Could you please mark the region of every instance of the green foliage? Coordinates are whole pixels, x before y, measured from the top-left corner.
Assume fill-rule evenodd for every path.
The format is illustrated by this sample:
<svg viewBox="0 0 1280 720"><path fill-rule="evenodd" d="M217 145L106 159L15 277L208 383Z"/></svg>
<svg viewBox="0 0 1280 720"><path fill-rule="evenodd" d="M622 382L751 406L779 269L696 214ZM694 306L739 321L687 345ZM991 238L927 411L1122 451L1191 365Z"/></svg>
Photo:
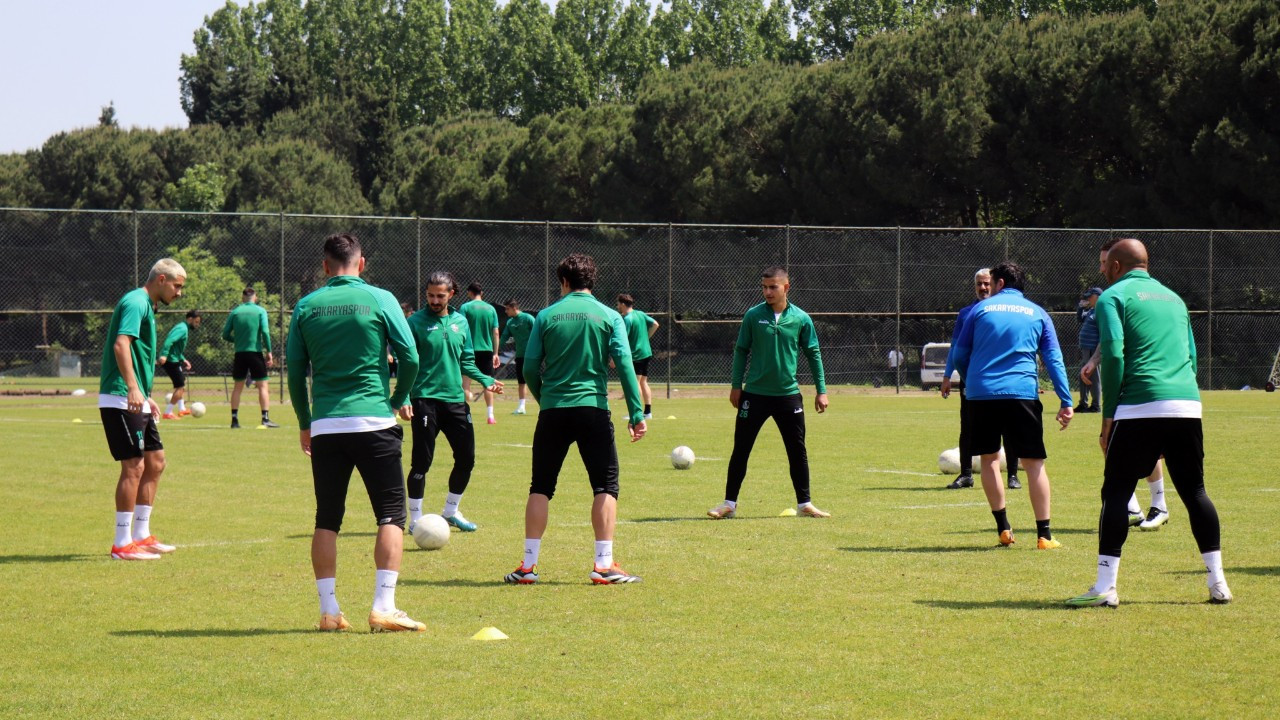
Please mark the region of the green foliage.
<svg viewBox="0 0 1280 720"><path fill-rule="evenodd" d="M369 212L370 208L351 173L351 168L328 152L307 141L284 139L277 141L257 144L245 150L235 171L236 180L228 198L228 208L236 211L253 212L276 212L360 214Z"/></svg>
<svg viewBox="0 0 1280 720"><path fill-rule="evenodd" d="M218 163L202 163L188 168L177 183L167 185L165 189L165 198L174 209L206 213L221 210L226 198L226 179Z"/></svg>

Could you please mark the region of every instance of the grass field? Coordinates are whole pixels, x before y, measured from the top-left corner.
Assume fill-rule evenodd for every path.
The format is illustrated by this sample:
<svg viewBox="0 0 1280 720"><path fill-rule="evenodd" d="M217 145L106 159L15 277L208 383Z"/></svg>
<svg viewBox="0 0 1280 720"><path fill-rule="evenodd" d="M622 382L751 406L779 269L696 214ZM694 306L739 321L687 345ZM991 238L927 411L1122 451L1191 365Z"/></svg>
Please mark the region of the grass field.
<svg viewBox="0 0 1280 720"><path fill-rule="evenodd" d="M648 438L618 447L623 472L616 557L644 583L617 587L590 586L589 488L576 456L567 461L540 559L541 584L506 587L500 577L519 563L534 417L511 417L511 401L499 403L498 426L476 426L479 461L462 510L482 527L438 552L406 552L397 604L429 627L420 635L323 635L310 631L318 612L308 555L314 499L290 408L276 408L279 431L229 430L220 386L209 416L161 425L169 461L152 522L157 534L180 551L156 563L108 561L116 465L109 459L94 398L0 398L0 456L4 493L1 532L0 717L318 718L869 717L1274 717L1280 704L1276 607L1280 605L1276 438L1280 396L1256 392L1205 395L1208 487L1222 517L1225 566L1236 603L1208 606L1202 566L1179 501L1171 497L1172 521L1157 533L1132 533L1125 549L1118 610L1065 610L1060 603L1093 583L1101 460L1096 444L1098 415L1079 416L1067 432L1047 432L1059 551L1035 551L1033 519L1025 491L1011 492L1010 515L1020 542L1000 550L981 490L943 491L935 457L956 442L957 404L930 394L834 394L828 414L807 416L815 502L835 515L827 521L777 517L793 500L781 444L771 424L760 435L736 520L710 521L703 513L721 499L734 415L721 388L659 401ZM359 482L353 484L340 552L338 595L356 630L363 630L372 594L372 517ZM678 443L693 446L700 459L690 471L673 471L666 455ZM428 476L428 510L439 512L449 460ZM469 639L487 625L511 636L500 643Z"/></svg>

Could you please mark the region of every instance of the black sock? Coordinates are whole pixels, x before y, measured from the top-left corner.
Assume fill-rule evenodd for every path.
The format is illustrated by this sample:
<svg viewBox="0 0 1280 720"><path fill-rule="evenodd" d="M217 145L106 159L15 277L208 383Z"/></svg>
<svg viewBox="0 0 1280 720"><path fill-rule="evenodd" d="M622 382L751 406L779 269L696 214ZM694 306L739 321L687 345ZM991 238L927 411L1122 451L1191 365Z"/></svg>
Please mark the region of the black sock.
<svg viewBox="0 0 1280 720"><path fill-rule="evenodd" d="M261 414L261 418L264 423L268 421L269 419L269 415L268 411L263 410Z"/></svg>
<svg viewBox="0 0 1280 720"><path fill-rule="evenodd" d="M232 409L231 411L231 415L233 419L238 419L238 409Z"/></svg>
<svg viewBox="0 0 1280 720"><path fill-rule="evenodd" d="M651 405L647 404L644 407L643 413L647 415L652 413L652 410Z"/></svg>
<svg viewBox="0 0 1280 720"><path fill-rule="evenodd" d="M1036 520L1037 534L1038 538L1052 539L1052 534L1050 528L1050 520L1046 519L1047 520Z"/></svg>
<svg viewBox="0 0 1280 720"><path fill-rule="evenodd" d="M998 531L1011 530L1011 526L1007 520L1006 509L1003 508L999 510L992 511L992 514L996 521Z"/></svg>

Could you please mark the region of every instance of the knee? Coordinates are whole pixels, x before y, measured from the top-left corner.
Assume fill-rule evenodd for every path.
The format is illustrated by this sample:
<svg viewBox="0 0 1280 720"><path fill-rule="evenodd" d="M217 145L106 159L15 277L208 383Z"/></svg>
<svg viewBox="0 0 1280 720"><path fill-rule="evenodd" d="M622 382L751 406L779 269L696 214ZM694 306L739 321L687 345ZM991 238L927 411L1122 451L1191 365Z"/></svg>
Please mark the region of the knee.
<svg viewBox="0 0 1280 720"><path fill-rule="evenodd" d="M537 478L536 477L531 481L529 495L539 494L546 497L548 501L555 495L556 483L554 479L548 480Z"/></svg>
<svg viewBox="0 0 1280 720"><path fill-rule="evenodd" d="M136 482L141 479L146 465L144 459L140 457L121 461L121 480L128 482Z"/></svg>
<svg viewBox="0 0 1280 720"><path fill-rule="evenodd" d="M145 453L144 465L146 473L152 475L159 475L164 471L167 465L167 461L163 450Z"/></svg>
<svg viewBox="0 0 1280 720"><path fill-rule="evenodd" d="M315 516L315 529L322 530L327 530L336 533L340 532L345 513L345 507L342 505L337 505L333 507L317 508Z"/></svg>

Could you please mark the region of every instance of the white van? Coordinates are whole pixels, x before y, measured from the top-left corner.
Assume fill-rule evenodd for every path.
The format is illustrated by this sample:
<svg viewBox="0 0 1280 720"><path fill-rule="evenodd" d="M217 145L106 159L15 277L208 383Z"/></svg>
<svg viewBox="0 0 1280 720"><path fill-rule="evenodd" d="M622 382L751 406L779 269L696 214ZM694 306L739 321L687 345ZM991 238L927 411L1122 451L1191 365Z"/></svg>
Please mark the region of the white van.
<svg viewBox="0 0 1280 720"><path fill-rule="evenodd" d="M926 343L921 350L921 360L920 373L922 389L927 390L941 385L948 355L951 347L950 343ZM953 371L951 378L953 383L958 383L960 378L957 371Z"/></svg>

